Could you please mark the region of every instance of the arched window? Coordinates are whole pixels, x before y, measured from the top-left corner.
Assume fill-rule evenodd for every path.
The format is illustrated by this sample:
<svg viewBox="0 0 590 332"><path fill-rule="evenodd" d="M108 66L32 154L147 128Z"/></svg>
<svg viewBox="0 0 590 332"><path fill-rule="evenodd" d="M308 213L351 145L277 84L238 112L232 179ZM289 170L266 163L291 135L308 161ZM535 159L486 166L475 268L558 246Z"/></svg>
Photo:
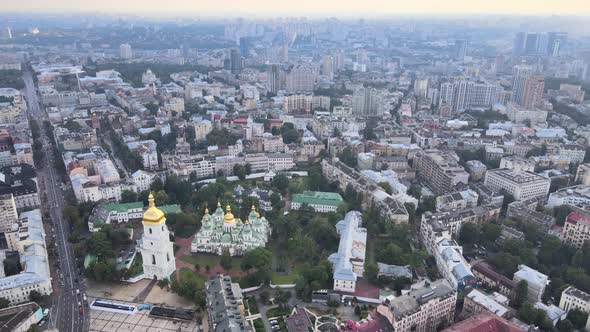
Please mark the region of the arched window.
<svg viewBox="0 0 590 332"><path fill-rule="evenodd" d="M152 234L152 232L153 232L151 228L149 228L149 233Z"/></svg>
<svg viewBox="0 0 590 332"><path fill-rule="evenodd" d="M167 261L170 261L169 253L167 253Z"/></svg>
<svg viewBox="0 0 590 332"><path fill-rule="evenodd" d="M164 231L164 226L162 224L162 231Z"/></svg>
<svg viewBox="0 0 590 332"><path fill-rule="evenodd" d="M156 259L154 254L152 254L152 265L155 265L156 263Z"/></svg>

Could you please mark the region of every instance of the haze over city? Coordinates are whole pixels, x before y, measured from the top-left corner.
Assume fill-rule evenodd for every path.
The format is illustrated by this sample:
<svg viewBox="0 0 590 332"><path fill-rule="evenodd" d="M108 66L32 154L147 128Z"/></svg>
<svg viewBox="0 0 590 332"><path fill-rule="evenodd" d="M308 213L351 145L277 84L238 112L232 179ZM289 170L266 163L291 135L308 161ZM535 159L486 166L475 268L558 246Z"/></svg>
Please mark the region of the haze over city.
<svg viewBox="0 0 590 332"><path fill-rule="evenodd" d="M315 17L322 16L345 16L350 17L366 15L372 17L408 15L450 15L455 16L469 14L489 15L494 14L527 16L544 15L567 15L584 16L590 14L590 6L586 0L546 0L542 1L532 0L520 0L516 1L504 0L491 1L481 0L451 0L447 1L431 0L416 1L382 0L355 1L349 0L337 1L333 0L317 1L312 0L286 1L264 0L224 0L214 1L174 0L163 2L133 0L125 1L112 0L83 2L72 0L41 0L26 2L8 0L0 2L0 11L12 12L47 13L63 13L96 12L108 14L146 14L159 15L172 14L186 16L215 16L240 15L260 17L271 17L277 15L303 15Z"/></svg>
<svg viewBox="0 0 590 332"><path fill-rule="evenodd" d="M0 331L323 332L590 332L590 5L586 1L480 0L418 1L374 0L356 1L198 0L140 1L0 0Z"/></svg>

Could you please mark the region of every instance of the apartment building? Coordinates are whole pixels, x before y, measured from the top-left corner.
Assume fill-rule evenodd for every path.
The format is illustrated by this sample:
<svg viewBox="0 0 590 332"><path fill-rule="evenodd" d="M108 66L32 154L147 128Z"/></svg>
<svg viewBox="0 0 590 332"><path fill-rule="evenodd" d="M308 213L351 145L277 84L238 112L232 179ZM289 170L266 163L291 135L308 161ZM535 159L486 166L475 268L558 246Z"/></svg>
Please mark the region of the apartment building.
<svg viewBox="0 0 590 332"><path fill-rule="evenodd" d="M528 287L527 300L532 303L536 303L541 301L541 298L549 281L548 276L543 274L542 273L523 264L518 265L518 271L514 273L513 280L517 284L521 281L527 281Z"/></svg>
<svg viewBox="0 0 590 332"><path fill-rule="evenodd" d="M578 185L574 186L560 189L550 194L546 206L549 208L554 208L561 205L568 205L576 207L582 208L586 207L590 205L590 186Z"/></svg>
<svg viewBox="0 0 590 332"><path fill-rule="evenodd" d="M571 310L576 309L586 313L590 313L590 294L582 291L572 286L568 286L562 293L560 300L559 307L567 312Z"/></svg>
<svg viewBox="0 0 590 332"><path fill-rule="evenodd" d="M417 176L428 185L429 188L439 195L451 192L456 185L460 183L468 184L469 174L458 163L459 159L456 154L433 149L421 151L416 155L417 169Z"/></svg>
<svg viewBox="0 0 590 332"><path fill-rule="evenodd" d="M535 197L545 198L547 196L550 186L550 179L546 178L534 173L505 169L497 169L493 170L487 170L485 177L484 184L492 189L497 191L504 190L511 195L517 200L524 200Z"/></svg>
<svg viewBox="0 0 590 332"><path fill-rule="evenodd" d="M492 289L497 289L498 292L511 299L514 295L514 291L516 287L517 283L505 276L495 271L495 269L485 262L482 261L472 266L472 272L477 277L478 283Z"/></svg>
<svg viewBox="0 0 590 332"><path fill-rule="evenodd" d="M535 164L534 160L518 156L510 156L502 157L499 167L501 169L506 169L519 171L526 172L534 172L535 168Z"/></svg>
<svg viewBox="0 0 590 332"><path fill-rule="evenodd" d="M210 331L222 331L245 332L252 331L250 324L246 321L242 311L244 305L242 291L238 283L233 283L230 276L218 275L206 282L208 324Z"/></svg>
<svg viewBox="0 0 590 332"><path fill-rule="evenodd" d="M583 246L586 241L590 240L590 217L581 214L577 212L571 212L566 218L561 236L560 238L563 243L574 248L579 249Z"/></svg>
<svg viewBox="0 0 590 332"><path fill-rule="evenodd" d="M463 209L477 207L479 195L474 190L468 189L466 190L460 191L436 197L436 211L439 212L448 211L458 209Z"/></svg>
<svg viewBox="0 0 590 332"><path fill-rule="evenodd" d="M455 289L445 280L437 280L430 284L409 292L409 293L396 298L385 304L382 304L377 307L377 312L387 319L395 331L404 332L425 332L436 331L441 327L453 321L457 297Z"/></svg>
<svg viewBox="0 0 590 332"><path fill-rule="evenodd" d="M0 232L3 232L11 230L13 224L17 221L18 217L17 209L14 197L12 194L5 194L0 196Z"/></svg>
<svg viewBox="0 0 590 332"><path fill-rule="evenodd" d="M487 311L495 314L501 317L508 318L512 313L511 309L508 305L509 299L505 296L499 293L486 294L476 289L474 289L466 295L464 301L463 312L472 315Z"/></svg>
<svg viewBox="0 0 590 332"><path fill-rule="evenodd" d="M477 280L472 272L469 264L463 256L462 246L460 246L453 240L442 240L436 245L436 249L434 255L437 265L439 271L446 280L458 291L463 291L467 289L476 288Z"/></svg>

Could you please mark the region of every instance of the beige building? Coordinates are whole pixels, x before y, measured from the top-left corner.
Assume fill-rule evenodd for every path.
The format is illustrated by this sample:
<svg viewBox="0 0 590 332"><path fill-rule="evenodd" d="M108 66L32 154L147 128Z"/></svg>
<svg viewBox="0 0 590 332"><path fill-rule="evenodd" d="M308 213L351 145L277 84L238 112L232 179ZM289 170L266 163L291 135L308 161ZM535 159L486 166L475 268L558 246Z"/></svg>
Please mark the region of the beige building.
<svg viewBox="0 0 590 332"><path fill-rule="evenodd" d="M17 209L16 205L15 200L12 194L7 194L3 195L0 195L0 232L3 232L11 230L12 226L16 222L18 218Z"/></svg>
<svg viewBox="0 0 590 332"><path fill-rule="evenodd" d="M407 294L401 296L394 299L387 304L382 304L377 307L377 312L387 319L395 331L402 332L425 332L436 331L443 326L452 322L455 310L457 295L454 289L448 284L446 280L437 280L427 286L411 291Z"/></svg>
<svg viewBox="0 0 590 332"><path fill-rule="evenodd" d="M579 183L585 186L590 186L590 163L583 163L585 164L580 164L577 169L575 180L575 183Z"/></svg>
<svg viewBox="0 0 590 332"><path fill-rule="evenodd" d="M585 216L577 212L573 212L568 215L564 224L563 230L561 234L561 241L567 245L577 249L580 249L586 241L590 240L590 217Z"/></svg>
<svg viewBox="0 0 590 332"><path fill-rule="evenodd" d="M458 163L459 159L456 154L433 149L422 151L416 155L417 167L417 176L423 181L438 195L452 192L455 185L462 183L467 184L469 179L469 174Z"/></svg>

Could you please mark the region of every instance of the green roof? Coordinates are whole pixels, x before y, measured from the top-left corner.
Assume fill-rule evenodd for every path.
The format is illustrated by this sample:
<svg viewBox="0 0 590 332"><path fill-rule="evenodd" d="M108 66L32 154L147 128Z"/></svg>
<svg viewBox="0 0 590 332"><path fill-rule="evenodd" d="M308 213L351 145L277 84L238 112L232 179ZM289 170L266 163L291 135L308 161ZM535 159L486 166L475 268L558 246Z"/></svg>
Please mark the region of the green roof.
<svg viewBox="0 0 590 332"><path fill-rule="evenodd" d="M167 205L159 206L158 208L165 214L170 214L181 213L182 211L179 204L173 204L171 205Z"/></svg>
<svg viewBox="0 0 590 332"><path fill-rule="evenodd" d="M111 212L117 212L119 213L126 212L132 209L143 209L144 205L143 206L143 202L131 202L129 203L113 203L104 205L104 209Z"/></svg>
<svg viewBox="0 0 590 332"><path fill-rule="evenodd" d="M304 191L302 194L293 194L292 202L310 205L313 204L318 205L335 206L339 206L343 201L343 200L339 193L327 192Z"/></svg>

